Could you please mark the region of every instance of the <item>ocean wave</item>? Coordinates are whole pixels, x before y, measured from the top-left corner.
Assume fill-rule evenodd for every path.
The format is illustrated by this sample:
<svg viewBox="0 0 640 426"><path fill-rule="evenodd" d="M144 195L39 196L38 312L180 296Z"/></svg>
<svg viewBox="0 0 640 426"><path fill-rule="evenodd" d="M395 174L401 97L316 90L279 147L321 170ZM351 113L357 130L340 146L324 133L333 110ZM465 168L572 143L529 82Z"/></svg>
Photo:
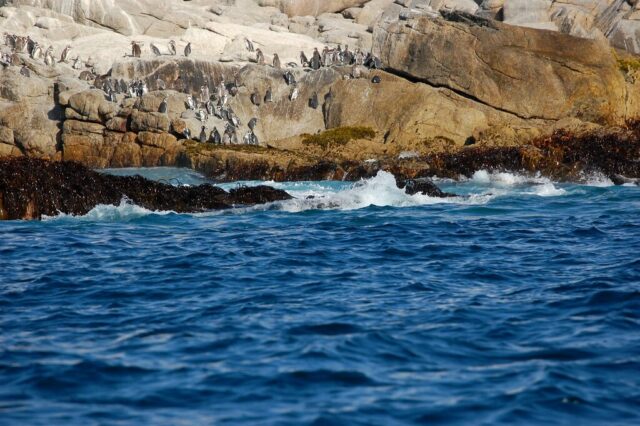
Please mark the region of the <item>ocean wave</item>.
<svg viewBox="0 0 640 426"><path fill-rule="evenodd" d="M481 170L476 172L471 178L456 180L433 178L434 182L443 187L445 191L461 194L459 196L442 198L419 194L409 195L404 190L397 187L394 175L381 170L375 177L353 183L328 181L318 182L296 182L252 181L224 184L220 186L228 190L240 184L249 186L260 185L267 185L287 191L294 199L249 207L241 207L230 210L188 214L196 217L220 215L225 213L240 214L259 211L280 211L295 213L313 210L341 210L346 211L362 209L374 206L379 207L395 207L399 208L446 204L463 205L485 205L495 198L516 195L547 197L563 196L570 193L547 178L538 175L528 176L522 174ZM147 216L177 214L173 211L153 211L139 206L125 198L117 205L98 205L85 215L77 216L62 213L53 217L43 217L46 221L72 219L80 219L90 221L113 222L133 220Z"/></svg>
<svg viewBox="0 0 640 426"><path fill-rule="evenodd" d="M117 222L136 219L151 215L162 215L177 214L173 211L153 211L137 205L127 198L123 198L119 205L107 205L101 204L96 206L85 215L77 215L61 213L55 216L43 216L42 221L60 221L72 219L75 220L97 221L102 222Z"/></svg>

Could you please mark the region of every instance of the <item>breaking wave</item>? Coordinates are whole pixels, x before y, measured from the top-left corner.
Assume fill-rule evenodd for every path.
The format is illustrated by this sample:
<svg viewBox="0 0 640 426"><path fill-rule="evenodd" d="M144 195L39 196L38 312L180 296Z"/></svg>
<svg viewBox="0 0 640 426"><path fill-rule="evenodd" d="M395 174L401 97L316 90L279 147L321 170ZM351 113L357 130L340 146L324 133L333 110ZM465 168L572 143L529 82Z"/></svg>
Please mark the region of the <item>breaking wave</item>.
<svg viewBox="0 0 640 426"><path fill-rule="evenodd" d="M269 182L255 181L223 184L219 186L228 190L240 184L249 186L266 185L287 191L294 199L245 208L240 207L229 211L220 211L191 214L198 217L229 213L236 214L259 211L281 211L294 213L312 210L355 210L371 207L395 207L399 208L446 204L459 205L484 205L499 197L525 197L529 196L548 197L556 197L581 192L580 188L585 186L604 187L612 185L611 181L601 176L585 177L585 185L569 185L559 184L539 175L530 176L514 173L480 171L474 172L471 178L462 177L458 180L435 178L432 180L444 191L459 195L458 197L439 198L421 194L409 195L402 189L398 188L394 177L390 172L380 171L375 177L354 183L329 181L307 182ZM63 214L53 217L44 217L45 220L81 219L89 221L114 222L135 220L144 216L178 214L172 211L153 211L136 205L124 198L119 205L99 205L83 216L79 217ZM174 169L169 170L176 176L153 169L150 178L186 180L206 182L205 177L198 177L192 170ZM126 172L145 175L145 168ZM188 173L187 178L179 173Z"/></svg>

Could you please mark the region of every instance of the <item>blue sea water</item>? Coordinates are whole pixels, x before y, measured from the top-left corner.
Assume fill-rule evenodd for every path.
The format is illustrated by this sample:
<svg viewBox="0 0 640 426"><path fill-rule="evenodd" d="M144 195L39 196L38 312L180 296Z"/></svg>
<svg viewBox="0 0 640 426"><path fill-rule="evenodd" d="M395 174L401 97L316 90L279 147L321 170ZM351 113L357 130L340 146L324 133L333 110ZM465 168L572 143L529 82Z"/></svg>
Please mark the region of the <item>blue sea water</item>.
<svg viewBox="0 0 640 426"><path fill-rule="evenodd" d="M466 197L443 200L403 194L385 172L362 183L320 182L276 184L299 198L266 206L192 215L148 211L124 202L119 206L99 206L84 217L59 216L40 222L0 222L0 425L238 424L388 425L421 424L514 424L631 425L640 423L640 188L614 186L602 179L583 185L557 184L544 179L482 172L463 182L438 181L444 189ZM173 169L111 171L119 174L138 173L177 184L197 184L205 180L195 173Z"/></svg>

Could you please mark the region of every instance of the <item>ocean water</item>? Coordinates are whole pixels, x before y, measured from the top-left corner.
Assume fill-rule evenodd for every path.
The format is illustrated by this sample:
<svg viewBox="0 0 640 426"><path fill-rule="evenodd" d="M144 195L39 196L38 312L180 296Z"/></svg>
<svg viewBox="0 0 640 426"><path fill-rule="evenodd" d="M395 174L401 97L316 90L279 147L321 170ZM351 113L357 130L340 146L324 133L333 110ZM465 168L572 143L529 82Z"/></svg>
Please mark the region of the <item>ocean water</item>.
<svg viewBox="0 0 640 426"><path fill-rule="evenodd" d="M479 172L471 180L437 182L446 190L464 197L443 200L403 194L386 172L361 183L323 182L271 184L290 191L298 199L264 206L192 215L150 211L124 202L119 206L99 206L84 217L59 216L40 222L0 222L0 425L246 424L251 425L307 424L311 425L508 424L634 425L640 422L640 187L618 187L595 177L585 185L559 184L537 177ZM206 180L193 172L176 169L122 170L114 173L138 173L176 184L197 184Z"/></svg>

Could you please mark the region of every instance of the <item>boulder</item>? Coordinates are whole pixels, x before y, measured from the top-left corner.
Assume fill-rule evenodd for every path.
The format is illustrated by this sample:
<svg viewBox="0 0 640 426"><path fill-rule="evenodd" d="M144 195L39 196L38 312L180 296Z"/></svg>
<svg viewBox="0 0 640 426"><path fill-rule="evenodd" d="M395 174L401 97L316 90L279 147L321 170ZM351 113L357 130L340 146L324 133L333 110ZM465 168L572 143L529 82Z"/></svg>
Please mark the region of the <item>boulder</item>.
<svg viewBox="0 0 640 426"><path fill-rule="evenodd" d="M131 116L131 130L135 132L150 132L163 133L169 132L170 128L170 122L169 117L165 114L154 112L143 112L134 110Z"/></svg>
<svg viewBox="0 0 640 426"><path fill-rule="evenodd" d="M117 105L106 100L104 92L100 90L93 89L74 94L68 100L69 106L80 118L86 121L99 122L105 122L116 115Z"/></svg>
<svg viewBox="0 0 640 426"><path fill-rule="evenodd" d="M526 119L558 120L567 116L600 123L622 123L625 119L625 83L611 50L597 41L585 40L553 32L510 26L464 14L450 14L448 20L417 18L409 27L397 22L380 25L374 34L374 51L390 71L438 87L446 87L463 96L501 111Z"/></svg>

